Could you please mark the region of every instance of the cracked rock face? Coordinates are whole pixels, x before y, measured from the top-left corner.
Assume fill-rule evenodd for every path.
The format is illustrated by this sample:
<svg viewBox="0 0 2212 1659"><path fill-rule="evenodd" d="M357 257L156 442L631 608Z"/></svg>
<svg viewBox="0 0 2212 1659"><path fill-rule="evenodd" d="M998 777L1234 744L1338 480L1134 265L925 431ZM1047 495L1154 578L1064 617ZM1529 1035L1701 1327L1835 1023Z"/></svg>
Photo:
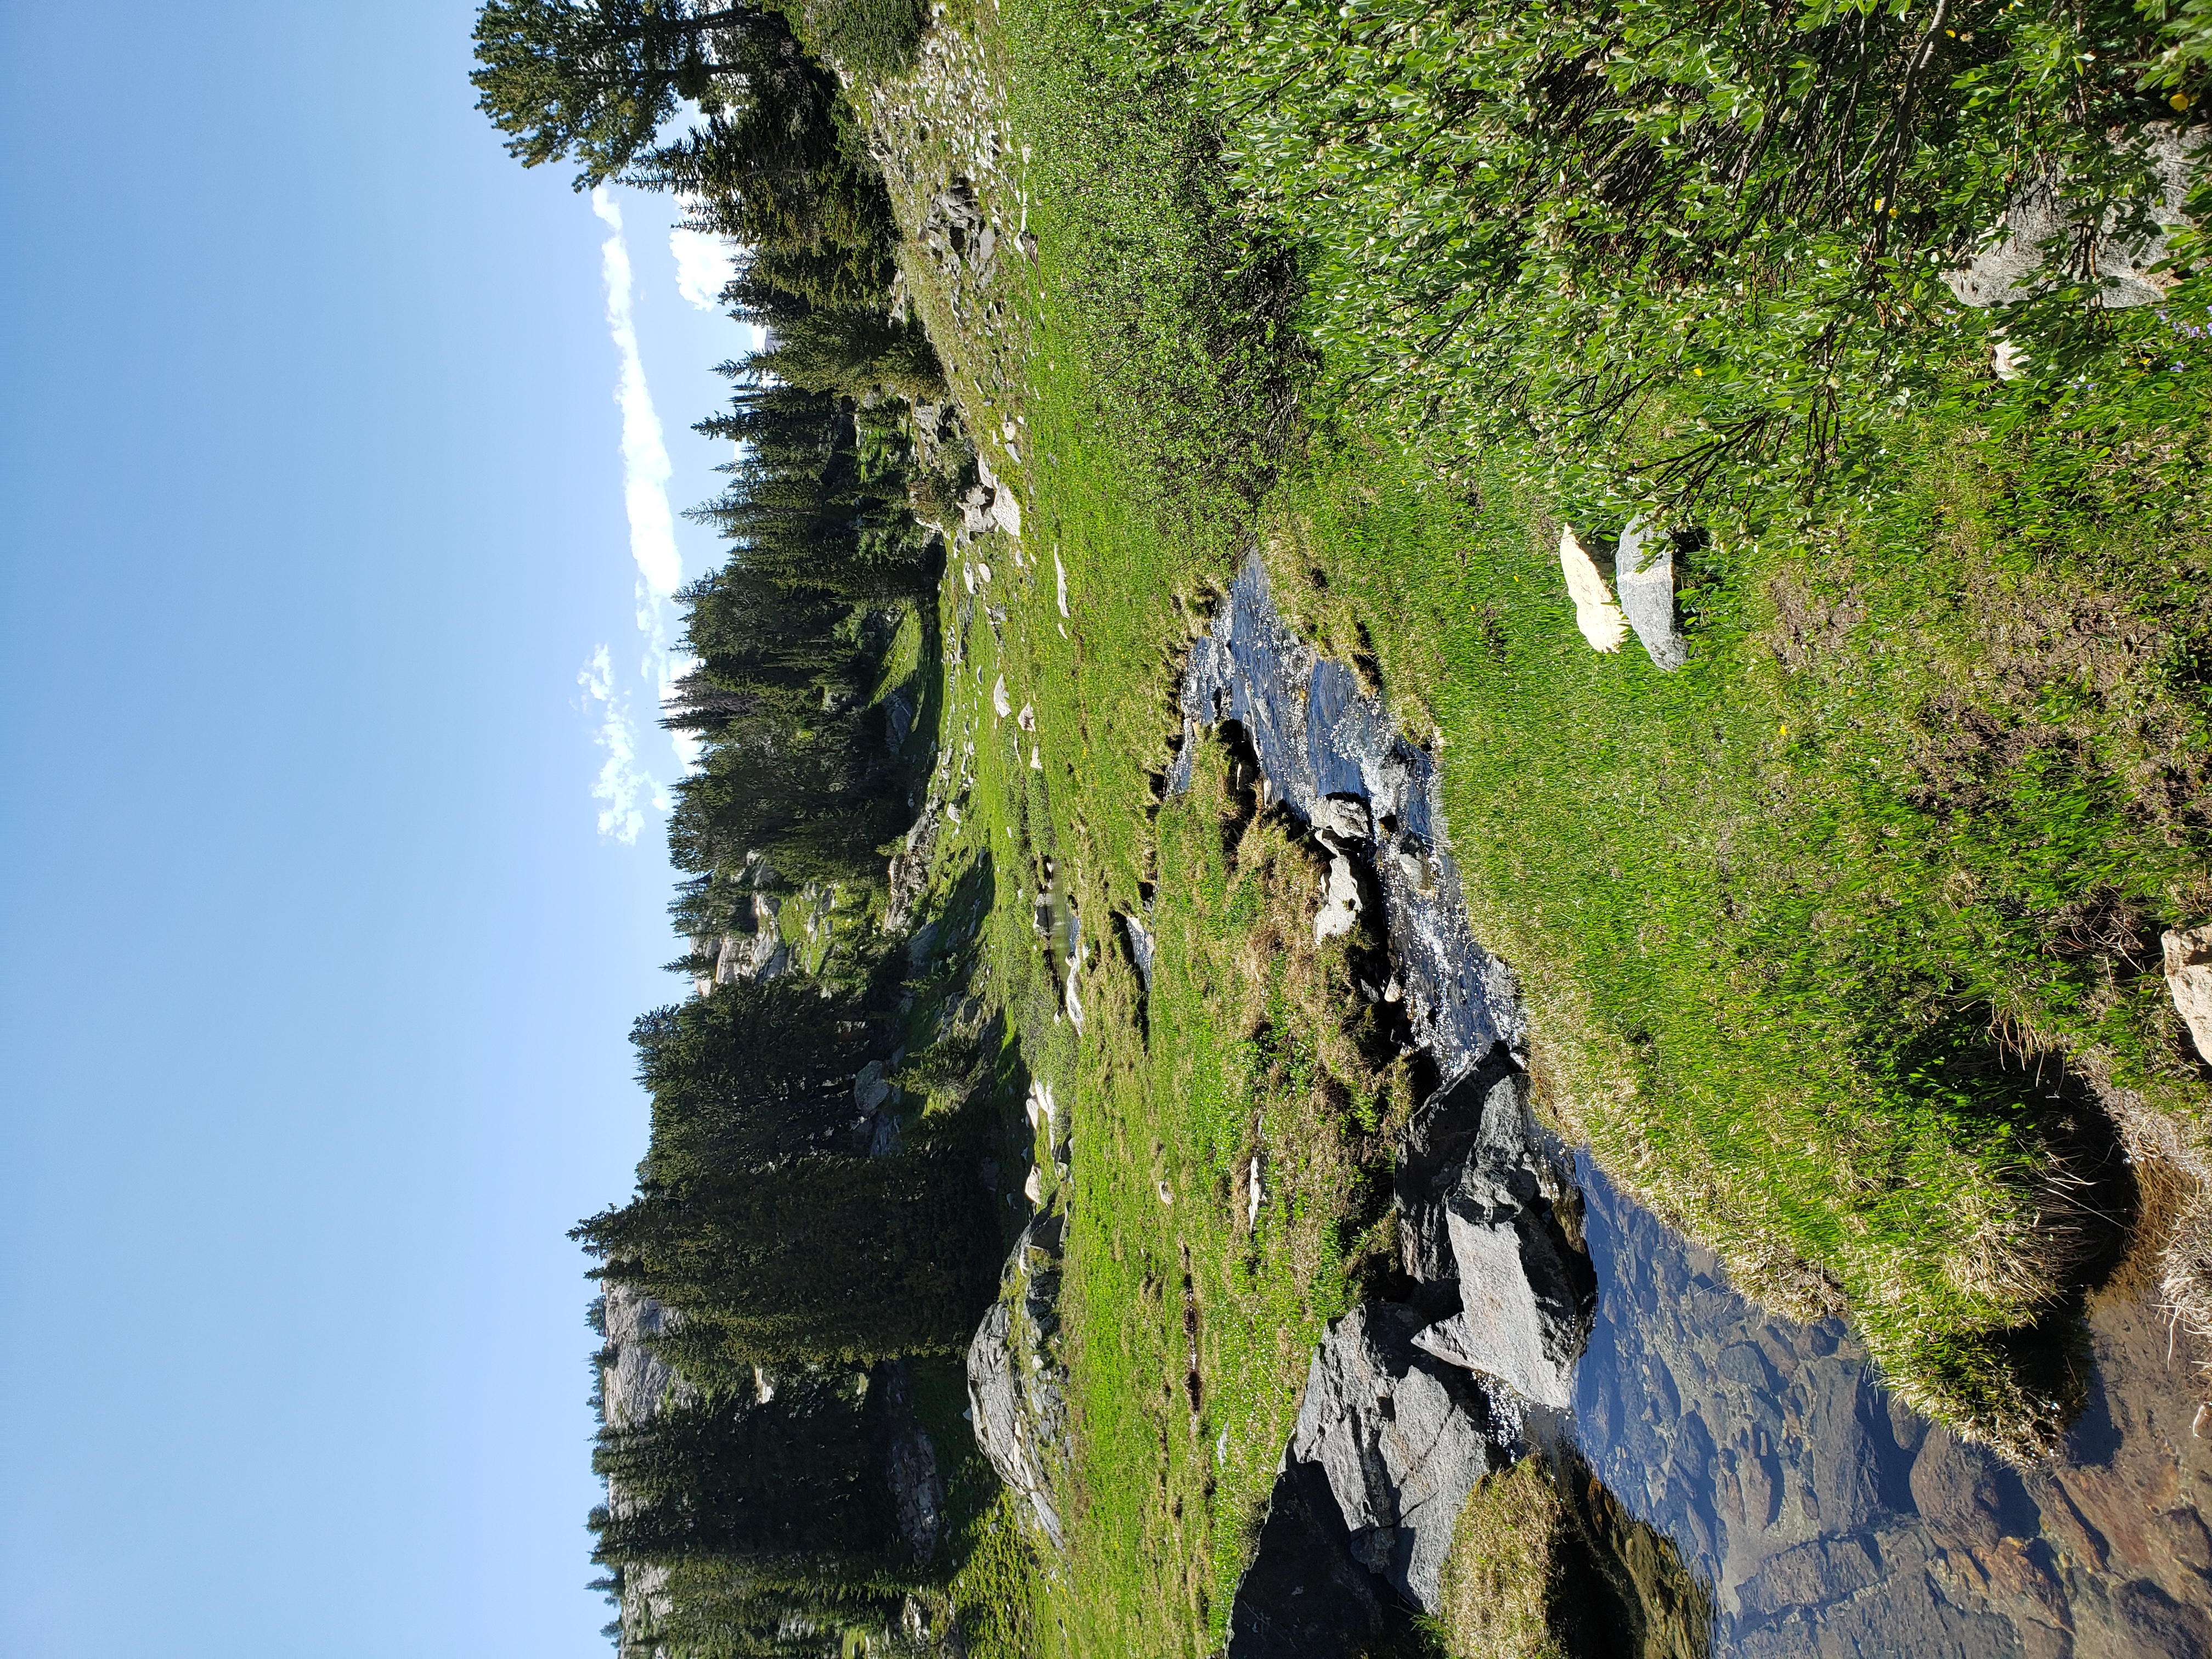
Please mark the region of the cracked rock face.
<svg viewBox="0 0 2212 1659"><path fill-rule="evenodd" d="M1428 1102L1401 1137L1397 1185L1403 1267L1423 1285L1455 1289L1461 1309L1420 1334L1418 1346L1437 1358L1502 1382L1530 1402L1558 1409L1571 1406L1573 1364L1586 1347L1595 1312L1595 1279L1585 1254L1567 1237L1557 1212L1574 1191L1570 1170L1538 1131L1528 1104L1526 1075L1500 1058Z"/></svg>
<svg viewBox="0 0 2212 1659"><path fill-rule="evenodd" d="M1064 1218L1054 1212L1036 1217L1017 1241L1002 1274L1000 1297L985 1316L967 1354L969 1409L979 1446L1006 1486L1029 1503L1040 1526L1056 1548L1065 1548L1065 1535L1051 1480L1066 1457L1065 1370L1058 1352L1057 1292Z"/></svg>
<svg viewBox="0 0 2212 1659"><path fill-rule="evenodd" d="M1351 1555L1425 1612L1440 1607L1439 1580L1460 1510L1476 1481L1504 1460L1483 1431L1485 1407L1468 1377L1414 1346L1423 1319L1405 1304L1372 1303L1340 1320L1315 1356L1289 1451L1290 1460L1319 1465L1348 1531Z"/></svg>

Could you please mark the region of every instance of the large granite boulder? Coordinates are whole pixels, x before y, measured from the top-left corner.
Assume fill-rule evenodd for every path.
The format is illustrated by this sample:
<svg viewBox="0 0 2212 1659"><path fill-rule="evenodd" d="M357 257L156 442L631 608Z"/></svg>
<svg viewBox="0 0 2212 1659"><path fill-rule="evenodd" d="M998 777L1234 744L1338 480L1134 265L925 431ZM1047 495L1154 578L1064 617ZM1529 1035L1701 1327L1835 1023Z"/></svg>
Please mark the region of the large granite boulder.
<svg viewBox="0 0 2212 1659"><path fill-rule="evenodd" d="M2029 298L2044 281L2045 249L2049 245L2079 258L2092 256L2104 307L2120 308L2158 303L2178 278L2176 273L2154 269L2171 252L2171 233L2188 222L2183 207L2200 166L2203 130L2152 122L2142 131L2140 159L2147 164L2154 193L2142 206L2149 230L2128 226L2118 209L2108 209L2094 225L2088 224L2068 198L2072 180L2049 177L2033 179L2023 186L1981 247L1964 267L1943 273L1943 279L1961 304L1988 308Z"/></svg>
<svg viewBox="0 0 2212 1659"><path fill-rule="evenodd" d="M1476 1481L1505 1460L1484 1431L1487 1410L1470 1376L1414 1346L1423 1316L1406 1304L1378 1301L1355 1310L1336 1323L1314 1358L1289 1451L1290 1460L1319 1465L1346 1528L1352 1557L1425 1613L1439 1606L1439 1579L1460 1510Z"/></svg>
<svg viewBox="0 0 2212 1659"><path fill-rule="evenodd" d="M1060 1358L1055 1307L1064 1228L1060 1214L1048 1212L1036 1218L1017 1240L1003 1273L1000 1298L985 1316L970 1345L966 1362L971 1419L980 1448L1008 1486L1030 1503L1039 1525L1056 1548L1066 1547L1053 1480L1064 1466L1066 1455L1065 1368Z"/></svg>

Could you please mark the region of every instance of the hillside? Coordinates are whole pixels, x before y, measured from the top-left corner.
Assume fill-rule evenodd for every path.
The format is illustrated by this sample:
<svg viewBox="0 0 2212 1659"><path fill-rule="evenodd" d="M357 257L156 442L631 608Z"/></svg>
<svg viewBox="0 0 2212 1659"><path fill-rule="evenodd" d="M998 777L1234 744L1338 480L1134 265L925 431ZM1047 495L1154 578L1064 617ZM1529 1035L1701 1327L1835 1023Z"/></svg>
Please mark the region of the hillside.
<svg viewBox="0 0 2212 1659"><path fill-rule="evenodd" d="M2185 1651L2209 1638L2197 1343L2212 1337L2212 934L2208 317L2192 197L2202 39L2120 8L1732 12L1722 9L953 5L822 3L787 15L667 9L624 48L665 77L653 119L509 125L594 169L667 185L756 251L730 301L772 329L726 431L756 446L719 514L738 551L693 597L702 671L678 711L715 745L672 834L698 884L679 904L700 996L640 1030L656 1135L639 1200L586 1225L609 1280L682 1310L653 1348L720 1418L692 1452L608 1441L602 1558L675 1601L624 1611L624 1649L670 1654L954 1647L979 1654ZM753 1491L771 1466L851 1486L766 1532ZM916 1426L950 1496L924 1533L909 1518ZM802 912L803 1009L759 927ZM629 1525L622 1482L665 1495L670 1526ZM680 97L708 124L648 152ZM769 64L818 112L798 139Z"/></svg>

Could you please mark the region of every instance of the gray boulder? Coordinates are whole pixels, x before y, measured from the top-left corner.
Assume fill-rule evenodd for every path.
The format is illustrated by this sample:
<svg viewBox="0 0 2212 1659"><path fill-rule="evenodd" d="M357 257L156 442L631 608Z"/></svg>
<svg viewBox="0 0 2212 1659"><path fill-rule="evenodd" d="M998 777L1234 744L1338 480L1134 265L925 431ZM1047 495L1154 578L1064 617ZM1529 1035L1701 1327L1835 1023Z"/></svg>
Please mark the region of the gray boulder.
<svg viewBox="0 0 2212 1659"><path fill-rule="evenodd" d="M985 1315L968 1352L967 1370L970 1413L979 1447L1007 1486L1029 1503L1043 1532L1057 1549L1066 1546L1053 1483L1066 1466L1066 1371L1059 1353L1055 1305L1063 1234L1062 1216L1048 1211L1035 1218L1016 1242L1002 1274L1000 1297Z"/></svg>
<svg viewBox="0 0 2212 1659"><path fill-rule="evenodd" d="M2169 252L2169 232L2185 222L2182 204L2194 179L2202 128L2186 131L2160 122L2148 126L2142 137L2157 196L2146 205L2154 231L2148 236L2123 234L2119 213L2109 210L2094 228L2079 224L2064 198L2064 179L2039 179L2017 195L1983 247L1965 267L1944 273L1944 280L1961 304L1984 308L2030 297L2041 280L2045 245L2063 238L2063 244L2084 244L2094 257L2105 307L2118 309L2157 302L2175 278L2151 270Z"/></svg>
<svg viewBox="0 0 2212 1659"><path fill-rule="evenodd" d="M1496 1378L1530 1401L1556 1408L1571 1404L1571 1367L1587 1344L1595 1314L1595 1277L1585 1255L1567 1238L1554 1209L1573 1189L1561 1157L1538 1129L1528 1106L1526 1076L1500 1059L1429 1101L1401 1136L1397 1185L1402 1266L1428 1292L1423 1304L1445 1317L1419 1336L1419 1346L1437 1358ZM1459 1310L1436 1297L1456 1291Z"/></svg>
<svg viewBox="0 0 2212 1659"><path fill-rule="evenodd" d="M1595 1316L1595 1279L1585 1256L1571 1248L1555 1220L1546 1189L1549 1161L1527 1109L1525 1079L1516 1074L1504 1080L1486 1098L1482 1121L1445 1204L1446 1225L1462 1308L1427 1346L1430 1352L1502 1381L1530 1401L1563 1410L1571 1404L1572 1366L1586 1347Z"/></svg>
<svg viewBox="0 0 2212 1659"><path fill-rule="evenodd" d="M1680 669L1687 660L1687 646L1676 627L1674 599L1673 546L1671 537L1639 521L1632 524L1621 533L1616 552L1615 586L1620 608L1655 665L1666 672Z"/></svg>
<svg viewBox="0 0 2212 1659"><path fill-rule="evenodd" d="M1440 1605L1439 1580L1460 1509L1477 1480L1505 1461L1484 1432L1484 1408L1468 1376L1414 1347L1422 1317L1405 1304L1376 1303L1357 1309L1337 1323L1314 1358L1289 1451L1290 1460L1319 1465L1346 1528L1352 1559L1385 1578L1413 1605L1432 1613Z"/></svg>

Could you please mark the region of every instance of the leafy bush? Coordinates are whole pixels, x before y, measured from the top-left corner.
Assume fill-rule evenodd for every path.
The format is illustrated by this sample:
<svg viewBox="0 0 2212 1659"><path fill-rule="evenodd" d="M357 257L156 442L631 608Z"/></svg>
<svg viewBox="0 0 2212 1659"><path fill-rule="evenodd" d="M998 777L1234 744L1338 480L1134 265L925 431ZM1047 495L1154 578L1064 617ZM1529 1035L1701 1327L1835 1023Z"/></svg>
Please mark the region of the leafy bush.
<svg viewBox="0 0 2212 1659"><path fill-rule="evenodd" d="M1893 417L1928 405L1986 356L1993 320L2051 374L2124 375L2148 349L2203 369L2205 346L2153 315L2087 314L2088 227L2140 233L2156 191L2145 128L2173 111L2140 82L2154 28L2120 0L2081 7L2024 0L1770 6L1723 0L1152 0L1127 14L1127 37L1139 57L1194 66L1194 94L1225 123L1231 155L1261 210L1301 238L1314 264L1309 330L1329 355L1340 394L1383 403L1401 430L1445 429L1470 455L1510 443L1546 469L1621 503L1771 513L1878 476ZM1942 285L2027 181L2056 178L2077 235L2051 249L2045 295L1991 316L1966 312Z"/></svg>

